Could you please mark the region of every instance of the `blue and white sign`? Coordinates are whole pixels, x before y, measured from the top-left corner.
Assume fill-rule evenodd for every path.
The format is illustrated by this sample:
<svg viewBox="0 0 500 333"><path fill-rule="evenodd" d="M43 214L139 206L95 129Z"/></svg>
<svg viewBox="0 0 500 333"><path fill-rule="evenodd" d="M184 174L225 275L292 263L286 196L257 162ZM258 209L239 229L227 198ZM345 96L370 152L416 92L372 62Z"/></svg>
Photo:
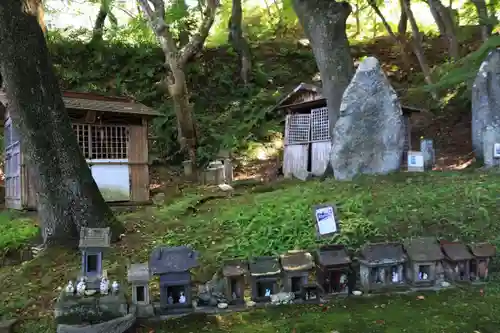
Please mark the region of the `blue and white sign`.
<svg viewBox="0 0 500 333"><path fill-rule="evenodd" d="M500 158L500 143L495 143L494 146L493 157L496 158Z"/></svg>
<svg viewBox="0 0 500 333"><path fill-rule="evenodd" d="M316 221L317 225L317 229L320 236L335 233L339 230L338 229L337 222L335 218L335 214L334 210L332 206L323 206L321 207L316 207L315 212Z"/></svg>
<svg viewBox="0 0 500 333"><path fill-rule="evenodd" d="M424 167L424 159L422 154L420 153L414 154L416 153L409 153L408 156L408 166L410 167L419 168Z"/></svg>

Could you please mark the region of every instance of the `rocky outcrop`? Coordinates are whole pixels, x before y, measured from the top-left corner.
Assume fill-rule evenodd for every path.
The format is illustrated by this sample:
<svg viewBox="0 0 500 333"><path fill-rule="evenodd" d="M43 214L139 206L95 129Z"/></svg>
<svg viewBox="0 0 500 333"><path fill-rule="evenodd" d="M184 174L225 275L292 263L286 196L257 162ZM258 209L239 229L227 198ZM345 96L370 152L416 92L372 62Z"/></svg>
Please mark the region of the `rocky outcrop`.
<svg viewBox="0 0 500 333"><path fill-rule="evenodd" d="M476 158L481 160L485 159L485 140L486 128L490 126L490 130L500 130L500 49L492 50L481 65L473 85L472 92L472 143ZM487 146L486 150L492 150L487 154L492 154L493 146ZM491 133L487 134L491 139ZM494 136L499 136L499 132Z"/></svg>
<svg viewBox="0 0 500 333"><path fill-rule="evenodd" d="M359 66L352 80L343 95L339 119L335 125L333 132L333 145L330 158L335 178L341 180L347 180L359 174L386 174L390 172L399 170L403 153L405 132L402 110L396 93L382 70L377 59L369 56Z"/></svg>

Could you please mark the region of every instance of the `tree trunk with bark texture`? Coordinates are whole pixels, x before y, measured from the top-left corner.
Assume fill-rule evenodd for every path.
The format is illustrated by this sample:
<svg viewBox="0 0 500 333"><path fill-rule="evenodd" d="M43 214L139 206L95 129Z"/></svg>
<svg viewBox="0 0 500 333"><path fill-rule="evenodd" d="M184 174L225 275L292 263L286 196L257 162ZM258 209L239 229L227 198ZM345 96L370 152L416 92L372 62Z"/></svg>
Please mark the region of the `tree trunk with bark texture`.
<svg viewBox="0 0 500 333"><path fill-rule="evenodd" d="M406 51L405 44L403 41L403 36L400 38L395 34L385 18L383 14L379 8L374 0L368 0L369 4L375 12L378 17L380 18L386 30L393 41L397 45L400 50L401 55L405 68L407 71L411 69L411 62Z"/></svg>
<svg viewBox="0 0 500 333"><path fill-rule="evenodd" d="M456 60L460 57L459 45L456 33L456 29L454 21L452 15L452 9L446 7L442 4L441 0L427 0L429 7L437 25L442 36L446 37L448 44L448 49L450 57Z"/></svg>
<svg viewBox="0 0 500 333"><path fill-rule="evenodd" d="M491 33L493 29L492 21L488 13L488 8L486 4L485 0L472 0L473 3L476 8L479 20L479 23L481 27L481 32L483 41L486 41L491 35Z"/></svg>
<svg viewBox="0 0 500 333"><path fill-rule="evenodd" d="M400 6L401 11L398 26L398 32L399 36L404 36L405 40L406 39L405 36L407 32L407 28L408 18L404 9L404 6L402 2L404 0L399 0Z"/></svg>
<svg viewBox="0 0 500 333"><path fill-rule="evenodd" d="M58 245L75 247L78 243L79 231L80 227L111 227L113 238L117 239L125 229L116 219L100 193L79 147L63 102L57 79L54 74L43 34L36 18L27 10L22 0L1 0L0 5L0 69L4 83L14 126L20 131L23 148L27 154L28 166L32 172L35 192L37 196L37 207L45 244L49 246Z"/></svg>
<svg viewBox="0 0 500 333"><path fill-rule="evenodd" d="M108 15L108 11L109 7L105 2L106 1L101 1L101 3L99 11L95 21L93 29L92 38L89 44L93 44L102 42L103 38L104 28L106 19Z"/></svg>
<svg viewBox="0 0 500 333"><path fill-rule="evenodd" d="M178 134L178 140L181 147L186 153L192 165L192 170L196 170L196 159L197 137L193 106L191 102L185 72L185 66L190 59L201 50L212 26L214 22L218 3L216 0L207 0L207 5L202 15L203 17L197 33L191 38L187 44L180 48L176 45L169 25L164 21L165 13L165 5L164 0L138 0L142 11L148 20L159 42L165 56L165 67L170 71L166 76L166 82L168 85L168 91L173 100L177 120ZM197 171L192 174L197 176Z"/></svg>
<svg viewBox="0 0 500 333"><path fill-rule="evenodd" d="M341 2L318 0L293 0L294 9L303 28L306 35L310 41L317 65L321 75L323 95L327 100L327 104L329 109L330 123L330 128L333 129L339 115L342 96L354 73L354 67L348 40L346 34L346 20L351 12L351 6L345 2Z"/></svg>
<svg viewBox="0 0 500 333"><path fill-rule="evenodd" d="M238 55L240 63L240 76L245 85L249 83L249 76L251 72L251 55L250 48L246 40L243 35L242 28L242 7L241 0L232 0L232 11L228 27L229 32L228 35L228 41L233 47L236 51Z"/></svg>
<svg viewBox="0 0 500 333"><path fill-rule="evenodd" d="M44 9L43 0L26 0L25 3L27 7L28 12L29 12L36 17L39 24L44 34L46 33L46 26L44 18L44 13L45 15Z"/></svg>
<svg viewBox="0 0 500 333"><path fill-rule="evenodd" d="M403 0L403 6L406 13L409 21L412 28L413 44L414 52L419 62L425 80L427 84L432 85L432 80L430 74L430 70L424 51L422 43L422 37L418 27L417 23L410 6L410 0Z"/></svg>

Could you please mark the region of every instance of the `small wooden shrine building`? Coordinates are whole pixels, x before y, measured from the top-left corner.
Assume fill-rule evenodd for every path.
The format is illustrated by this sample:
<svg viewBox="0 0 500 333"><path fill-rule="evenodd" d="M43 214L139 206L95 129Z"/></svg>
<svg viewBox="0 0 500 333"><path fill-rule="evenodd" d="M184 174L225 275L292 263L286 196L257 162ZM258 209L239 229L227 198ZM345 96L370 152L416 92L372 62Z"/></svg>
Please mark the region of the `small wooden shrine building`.
<svg viewBox="0 0 500 333"><path fill-rule="evenodd" d="M284 143L283 172L285 177L290 177L296 173L308 172L315 176L322 176L327 166L332 144L328 110L326 100L322 95L321 87L311 84L301 83L291 92L279 101L270 111L282 111L285 116ZM413 113L423 111L419 109L402 105L407 136L405 136L405 149L402 158L403 165L407 158L407 152L412 150L410 118Z"/></svg>
<svg viewBox="0 0 500 333"><path fill-rule="evenodd" d="M148 122L154 117L161 114L154 110L130 99L121 97L110 97L89 93L63 92L63 99L79 144L91 170L93 176L105 200L109 202L121 202L144 203L149 201ZM5 158L4 163L5 185L5 207L12 209L36 209L35 193L29 179L25 156L22 149L20 136L12 125L8 101L6 95L0 91L0 110L4 110L4 140Z"/></svg>

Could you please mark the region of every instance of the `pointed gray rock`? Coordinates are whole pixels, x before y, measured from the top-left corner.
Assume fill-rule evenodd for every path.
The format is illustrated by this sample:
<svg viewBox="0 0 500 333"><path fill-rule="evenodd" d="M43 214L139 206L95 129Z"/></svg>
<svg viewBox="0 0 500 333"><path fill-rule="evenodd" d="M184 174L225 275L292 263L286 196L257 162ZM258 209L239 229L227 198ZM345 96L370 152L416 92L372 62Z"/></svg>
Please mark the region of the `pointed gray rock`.
<svg viewBox="0 0 500 333"><path fill-rule="evenodd" d="M405 132L402 111L397 95L381 68L377 59L373 57L367 57L359 66L352 80L343 95L339 119L335 125L333 132L333 145L330 158L335 178L341 180L347 180L359 174L386 174L400 169L404 143Z"/></svg>
<svg viewBox="0 0 500 333"><path fill-rule="evenodd" d="M474 82L472 89L472 143L476 158L484 160L486 156L483 156L484 152L484 138L485 134L492 138L491 133L487 134L485 133L488 126L493 126L489 130L500 128L500 49L495 49L489 53L481 65Z"/></svg>

